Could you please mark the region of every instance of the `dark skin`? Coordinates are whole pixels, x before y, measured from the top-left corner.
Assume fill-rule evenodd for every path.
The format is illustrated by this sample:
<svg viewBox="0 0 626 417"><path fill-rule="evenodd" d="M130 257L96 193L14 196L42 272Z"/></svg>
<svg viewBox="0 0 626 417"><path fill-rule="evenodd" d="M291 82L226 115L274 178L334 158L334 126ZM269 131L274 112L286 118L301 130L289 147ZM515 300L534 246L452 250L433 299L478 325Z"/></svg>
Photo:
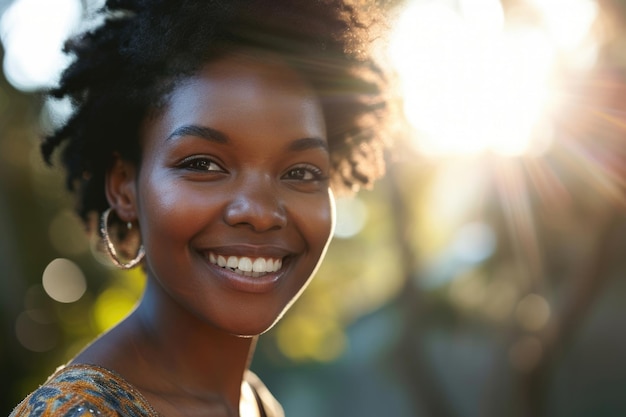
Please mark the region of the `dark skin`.
<svg viewBox="0 0 626 417"><path fill-rule="evenodd" d="M73 363L94 363L118 372L141 392L156 411L163 416L258 416L259 412L249 387L242 382L258 335L271 328L305 288L319 264L329 242L333 221L332 196L328 183L330 166L324 120L317 96L299 76L278 58L265 57L262 61L245 54L227 56L206 65L200 73L179 85L168 99L167 105L157 116L146 119L141 137L142 157L140 168L118 158L107 176L107 199L122 221L130 221L140 228L146 255L147 287L137 309L119 325L103 336L74 359Z"/></svg>

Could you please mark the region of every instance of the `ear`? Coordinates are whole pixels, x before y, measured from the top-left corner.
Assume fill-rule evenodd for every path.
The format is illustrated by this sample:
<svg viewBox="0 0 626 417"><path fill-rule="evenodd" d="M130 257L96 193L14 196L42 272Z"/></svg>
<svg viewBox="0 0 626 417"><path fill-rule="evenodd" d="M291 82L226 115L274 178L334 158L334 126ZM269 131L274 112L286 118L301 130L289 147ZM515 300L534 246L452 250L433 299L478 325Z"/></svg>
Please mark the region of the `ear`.
<svg viewBox="0 0 626 417"><path fill-rule="evenodd" d="M137 216L137 206L136 167L132 163L122 160L119 154L115 154L113 163L110 169L105 173L105 187L106 197L110 205L115 211L117 215L122 221L127 222L136 220Z"/></svg>

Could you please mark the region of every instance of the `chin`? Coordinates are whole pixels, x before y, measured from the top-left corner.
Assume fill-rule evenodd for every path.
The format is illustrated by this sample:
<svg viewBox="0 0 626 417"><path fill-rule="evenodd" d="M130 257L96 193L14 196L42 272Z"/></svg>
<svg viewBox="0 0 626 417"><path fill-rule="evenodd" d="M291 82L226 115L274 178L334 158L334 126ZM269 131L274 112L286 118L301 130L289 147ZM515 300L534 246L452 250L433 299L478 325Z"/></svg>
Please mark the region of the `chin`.
<svg viewBox="0 0 626 417"><path fill-rule="evenodd" d="M234 336L242 338L254 338L259 336L270 330L273 326L274 325L271 326L266 328L262 330L257 330L251 329L242 331L232 332L230 333Z"/></svg>
<svg viewBox="0 0 626 417"><path fill-rule="evenodd" d="M280 320L280 315L278 318L274 317L264 321L257 317L254 323L250 322L249 320L243 323L230 323L223 328L234 336L245 338L250 338L259 336L265 333L274 327L276 323Z"/></svg>

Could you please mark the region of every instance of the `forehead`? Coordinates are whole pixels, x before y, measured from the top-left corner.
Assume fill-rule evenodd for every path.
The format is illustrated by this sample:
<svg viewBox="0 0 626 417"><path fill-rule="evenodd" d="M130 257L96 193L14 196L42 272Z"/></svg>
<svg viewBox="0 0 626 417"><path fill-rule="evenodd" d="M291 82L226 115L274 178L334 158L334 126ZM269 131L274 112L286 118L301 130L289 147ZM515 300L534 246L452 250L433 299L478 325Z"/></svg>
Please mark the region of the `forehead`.
<svg viewBox="0 0 626 417"><path fill-rule="evenodd" d="M204 122L219 128L215 125L234 123L248 126L252 129L260 129L280 126L284 130L294 129L294 135L301 136L305 131L312 135L325 139L326 133L322 109L317 94L299 73L278 57L270 56L259 56L242 52L224 56L205 65L196 74L181 81L169 95L159 117L161 123L173 128L175 124Z"/></svg>
<svg viewBox="0 0 626 417"><path fill-rule="evenodd" d="M218 79L222 81L235 81L242 78L247 79L261 80L270 85L277 87L289 88L311 94L315 94L306 81L296 69L289 65L285 59L278 55L270 53L252 52L245 50L229 53L207 63L203 66L195 77L191 77L191 80L201 78Z"/></svg>

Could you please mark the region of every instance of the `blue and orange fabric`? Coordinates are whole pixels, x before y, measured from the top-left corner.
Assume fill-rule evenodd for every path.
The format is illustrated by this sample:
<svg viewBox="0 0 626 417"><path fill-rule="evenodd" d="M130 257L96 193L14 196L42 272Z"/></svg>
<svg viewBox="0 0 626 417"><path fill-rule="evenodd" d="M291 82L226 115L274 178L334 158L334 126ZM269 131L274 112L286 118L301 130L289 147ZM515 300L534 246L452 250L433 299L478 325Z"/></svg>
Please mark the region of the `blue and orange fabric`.
<svg viewBox="0 0 626 417"><path fill-rule="evenodd" d="M116 373L101 367L81 364L61 367L40 387L23 400L13 411L9 417L160 417L145 399L138 390ZM271 417L280 417L284 415L280 406L261 382L253 373L248 372L246 379L255 393L259 402L259 406L262 416Z"/></svg>

